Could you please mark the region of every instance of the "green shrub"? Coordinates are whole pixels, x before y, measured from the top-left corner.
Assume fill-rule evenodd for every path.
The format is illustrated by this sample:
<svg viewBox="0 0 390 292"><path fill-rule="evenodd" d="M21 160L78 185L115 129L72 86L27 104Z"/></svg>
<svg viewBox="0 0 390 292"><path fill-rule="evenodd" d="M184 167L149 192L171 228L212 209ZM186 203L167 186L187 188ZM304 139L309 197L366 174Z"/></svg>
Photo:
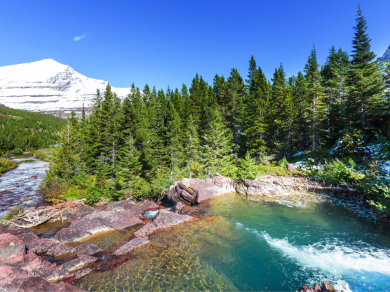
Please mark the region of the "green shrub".
<svg viewBox="0 0 390 292"><path fill-rule="evenodd" d="M307 177L313 178L320 181L324 181L325 183L337 186L343 186L347 187L354 186L358 185L361 179L363 179L364 175L355 169L356 164L352 158L349 158L348 162L346 163L338 159L335 159L329 162L327 162L320 168L310 168L310 162L307 166L311 169L301 171L301 175L302 174Z"/></svg>
<svg viewBox="0 0 390 292"><path fill-rule="evenodd" d="M63 194L62 194L60 198L64 200L79 200L87 197L87 190L79 188L81 187L77 185L75 186L73 186L66 190L67 191Z"/></svg>
<svg viewBox="0 0 390 292"><path fill-rule="evenodd" d="M287 168L287 167L289 163L285 157L283 159L278 162L278 166L282 168Z"/></svg>
<svg viewBox="0 0 390 292"><path fill-rule="evenodd" d="M111 198L114 191L106 189L100 189L94 186L89 188L86 191L86 204L90 205L100 201L101 198L109 199Z"/></svg>
<svg viewBox="0 0 390 292"><path fill-rule="evenodd" d="M23 151L19 148L15 149L13 152L13 154L18 155L19 155L23 154Z"/></svg>
<svg viewBox="0 0 390 292"><path fill-rule="evenodd" d="M385 182L380 182L376 184L372 187L371 191L367 190L366 195L368 199L367 202L372 206L374 210L376 210L380 218L381 217L390 216L390 190L389 183L385 184Z"/></svg>
<svg viewBox="0 0 390 292"><path fill-rule="evenodd" d="M33 157L36 158L46 161L52 161L55 148L49 148L45 149L39 149L33 152Z"/></svg>
<svg viewBox="0 0 390 292"><path fill-rule="evenodd" d="M255 163L255 159L251 158L251 156L249 152L247 152L245 158L240 160L240 161L238 169L238 177L242 178L253 179L257 178L260 174L259 167L257 167Z"/></svg>
<svg viewBox="0 0 390 292"><path fill-rule="evenodd" d="M259 172L259 176L264 175L284 176L288 176L292 174L285 168L281 168L280 166L269 165L259 164L257 166Z"/></svg>

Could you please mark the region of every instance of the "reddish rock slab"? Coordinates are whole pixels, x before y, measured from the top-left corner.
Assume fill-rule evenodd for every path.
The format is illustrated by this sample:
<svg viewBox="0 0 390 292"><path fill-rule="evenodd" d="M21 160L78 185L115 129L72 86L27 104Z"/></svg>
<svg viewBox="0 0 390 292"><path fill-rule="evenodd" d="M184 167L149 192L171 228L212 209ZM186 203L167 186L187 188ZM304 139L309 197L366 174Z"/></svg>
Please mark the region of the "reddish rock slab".
<svg viewBox="0 0 390 292"><path fill-rule="evenodd" d="M22 256L26 253L25 245L21 239L20 238L9 233L5 233L0 235L0 262L4 260L10 259Z"/></svg>
<svg viewBox="0 0 390 292"><path fill-rule="evenodd" d="M24 280L21 284L20 286L20 290L14 290L19 292L23 291L34 292L38 292L48 291L56 292L84 292L85 290L80 289L71 285L67 283L61 283L57 284L55 283L51 283L39 277L34 276L36 277L29 277ZM7 290L10 291L12 290Z"/></svg>
<svg viewBox="0 0 390 292"><path fill-rule="evenodd" d="M154 210L156 210L160 208L159 205L152 201L147 201L143 203L141 207L141 211L144 212Z"/></svg>
<svg viewBox="0 0 390 292"><path fill-rule="evenodd" d="M160 209L153 218L152 222L148 223L135 233L136 238L137 237L143 237L147 236L160 229L166 228L169 227L188 221L192 219L192 217L187 215L182 215L171 212L165 209Z"/></svg>
<svg viewBox="0 0 390 292"><path fill-rule="evenodd" d="M75 273L75 280L79 279L91 273L92 271L92 269L88 268L80 270Z"/></svg>
<svg viewBox="0 0 390 292"><path fill-rule="evenodd" d="M75 275L70 273L76 271L97 260L97 258L89 256L80 256L79 258L72 260L54 268L55 269L47 269L47 268L34 271L34 274L46 280L51 282L55 282L72 278Z"/></svg>
<svg viewBox="0 0 390 292"><path fill-rule="evenodd" d="M111 211L122 212L126 210L135 209L140 206L129 201L119 201L121 202L116 202L108 205L101 209L101 211Z"/></svg>
<svg viewBox="0 0 390 292"><path fill-rule="evenodd" d="M14 285L22 284L21 283L22 280L28 277L28 272L23 270L20 268L8 266L0 266L0 287L4 287L5 285L10 284L14 282Z"/></svg>
<svg viewBox="0 0 390 292"><path fill-rule="evenodd" d="M103 250L94 244L89 244L81 243L77 245L77 247L71 252L74 254L79 257L79 256L86 255L91 256L95 254L103 251Z"/></svg>
<svg viewBox="0 0 390 292"><path fill-rule="evenodd" d="M73 222L78 220L86 216L95 212L97 211L91 207L87 207L82 205L77 207L79 208L78 209L68 212L64 214L68 221Z"/></svg>
<svg viewBox="0 0 390 292"><path fill-rule="evenodd" d="M61 243L53 246L48 250L46 254L50 256L55 257L65 254L73 250L73 247L65 243Z"/></svg>
<svg viewBox="0 0 390 292"><path fill-rule="evenodd" d="M93 235L99 232L105 232L115 230L111 227L107 226L102 223L102 221L97 218L83 218L72 223L69 227L61 229L55 236L54 239L60 242L76 242ZM85 216L92 216L93 214Z"/></svg>
<svg viewBox="0 0 390 292"><path fill-rule="evenodd" d="M139 224L143 224L143 216L140 210L125 210L122 213L112 212L115 213L100 220L106 225L118 230Z"/></svg>
<svg viewBox="0 0 390 292"><path fill-rule="evenodd" d="M150 242L148 238L147 237L143 237L141 238L136 238L128 242L122 246L113 253L116 255L121 255L129 253L138 248L149 243Z"/></svg>
<svg viewBox="0 0 390 292"><path fill-rule="evenodd" d="M82 268L87 265L96 261L97 261L97 258L95 257L84 255L82 255L77 258L68 262L67 262L60 266L62 269L68 272L73 272Z"/></svg>

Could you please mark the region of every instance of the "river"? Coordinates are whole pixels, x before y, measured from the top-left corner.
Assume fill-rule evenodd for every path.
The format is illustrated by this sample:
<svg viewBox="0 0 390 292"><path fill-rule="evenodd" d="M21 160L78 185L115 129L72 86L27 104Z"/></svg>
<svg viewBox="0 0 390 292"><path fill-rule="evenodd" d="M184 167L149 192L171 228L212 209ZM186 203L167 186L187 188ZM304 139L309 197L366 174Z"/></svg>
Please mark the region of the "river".
<svg viewBox="0 0 390 292"><path fill-rule="evenodd" d="M338 290L353 291L390 291L390 240L388 224L377 223L368 215L362 216L346 208L341 204L320 195L310 195L309 203L292 206L291 202L268 203L247 201L234 194L228 194L211 200L210 215L196 222L181 225L169 231L161 232L151 237L151 244L147 247L136 250L131 256L131 260L113 270L98 273L85 277L75 285L90 291L150 291L173 290L196 291L204 290L277 291L296 291L302 284L313 285L328 279Z"/></svg>
<svg viewBox="0 0 390 292"><path fill-rule="evenodd" d="M32 197L32 200L24 201L23 204L25 208L34 207L42 204L43 202L42 197L35 192L35 191L45 176L45 172L49 165L49 163L32 157L28 155L20 155L9 158L20 163L17 168L8 171L0 177L0 218L4 217L6 210L16 205L20 205L21 200Z"/></svg>

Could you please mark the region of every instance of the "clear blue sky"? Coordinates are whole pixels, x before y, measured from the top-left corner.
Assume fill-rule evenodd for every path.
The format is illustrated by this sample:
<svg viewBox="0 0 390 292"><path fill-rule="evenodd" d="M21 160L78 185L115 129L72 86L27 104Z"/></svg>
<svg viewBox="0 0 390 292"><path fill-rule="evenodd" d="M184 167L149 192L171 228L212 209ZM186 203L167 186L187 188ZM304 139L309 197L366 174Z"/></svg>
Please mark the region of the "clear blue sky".
<svg viewBox="0 0 390 292"><path fill-rule="evenodd" d="M238 68L241 75L246 78L249 60L252 54L267 76L271 78L275 68L282 62L288 75L292 75L303 69L314 41L317 48L319 61L323 63L332 44L350 52L358 2L362 7L363 13L368 23L368 29L373 51L381 56L390 44L390 0L356 0L254 1L205 1L201 0L163 1L114 1L55 1L23 1L2 1L0 24L0 66L29 62L50 58L72 67L77 71L91 78L109 80L114 87L130 87L132 82L142 89L146 83L165 90L167 86L180 88L183 83L189 85L197 72L211 84L215 74L228 76L232 67ZM74 37L83 37L76 42Z"/></svg>

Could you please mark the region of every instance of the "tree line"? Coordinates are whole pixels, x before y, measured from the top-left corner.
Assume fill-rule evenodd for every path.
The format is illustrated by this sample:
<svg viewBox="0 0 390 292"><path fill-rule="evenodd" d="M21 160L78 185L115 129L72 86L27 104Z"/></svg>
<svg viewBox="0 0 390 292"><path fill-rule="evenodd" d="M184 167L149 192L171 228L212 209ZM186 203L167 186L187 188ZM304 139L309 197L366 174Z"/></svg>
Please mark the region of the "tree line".
<svg viewBox="0 0 390 292"><path fill-rule="evenodd" d="M28 151L42 148L46 148L54 144L58 143L61 137L60 134L62 129L66 123L66 120L50 115L43 114L8 108L4 107L0 107L0 152L5 153L16 150L20 152L23 151Z"/></svg>
<svg viewBox="0 0 390 292"><path fill-rule="evenodd" d="M291 159L296 152L305 151L313 157L356 155L357 143L367 144L383 134L380 126L389 116L390 95L388 90L389 64L380 65L371 49L366 22L359 6L352 46L352 54L332 46L324 64L320 65L317 59L317 53L314 43L303 71L294 76L287 77L282 64L276 68L271 79L267 79L254 57L250 58L248 73L245 80L234 67L228 77L216 75L210 85L197 73L188 89L185 84L179 89L155 90L146 85L141 92L133 83L131 93L121 102L108 83L105 92L97 92L91 114L87 117L84 112L79 120L73 112L63 132L61 144L46 181L61 180L69 181L82 173L85 178L93 175L96 189L130 194L136 196L143 193L158 194L172 182L183 177L204 177L218 174L236 177L249 165L274 160Z"/></svg>

